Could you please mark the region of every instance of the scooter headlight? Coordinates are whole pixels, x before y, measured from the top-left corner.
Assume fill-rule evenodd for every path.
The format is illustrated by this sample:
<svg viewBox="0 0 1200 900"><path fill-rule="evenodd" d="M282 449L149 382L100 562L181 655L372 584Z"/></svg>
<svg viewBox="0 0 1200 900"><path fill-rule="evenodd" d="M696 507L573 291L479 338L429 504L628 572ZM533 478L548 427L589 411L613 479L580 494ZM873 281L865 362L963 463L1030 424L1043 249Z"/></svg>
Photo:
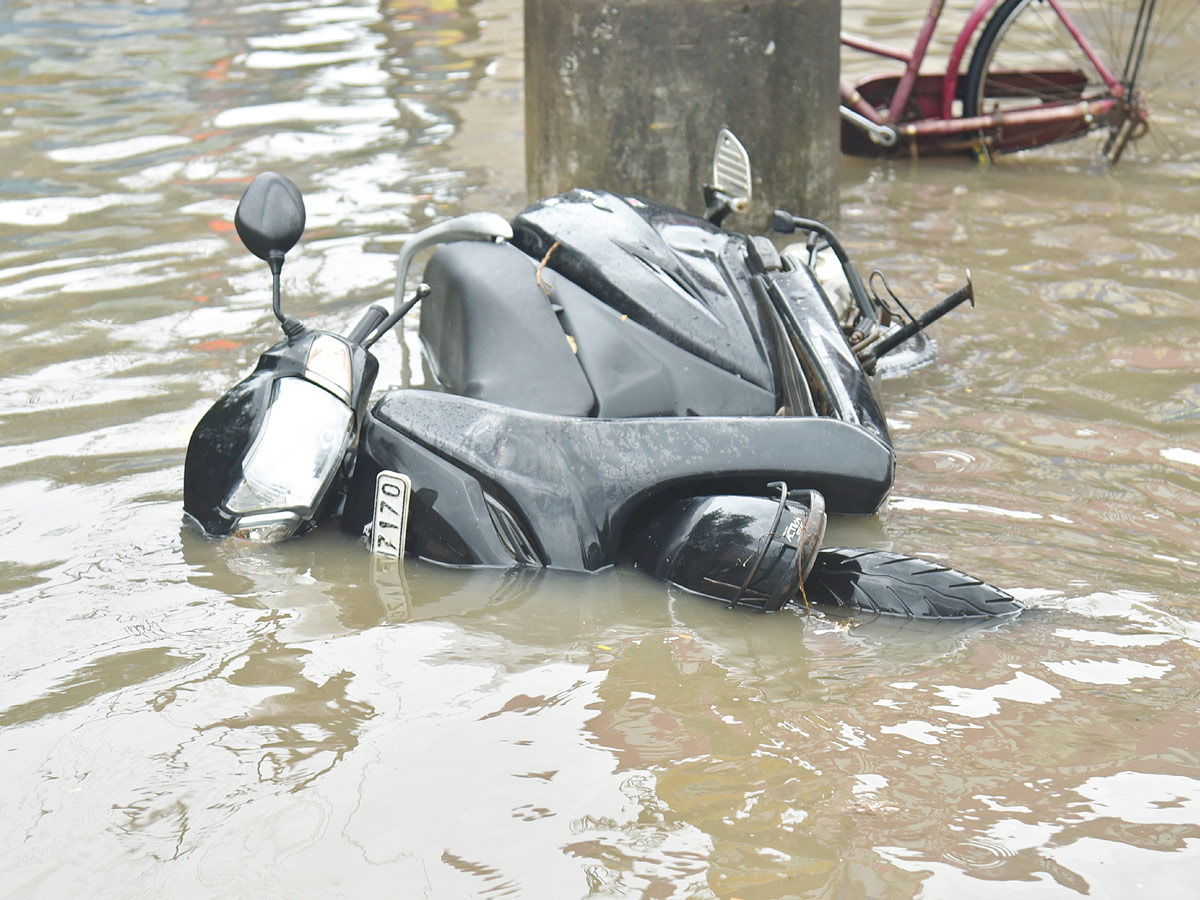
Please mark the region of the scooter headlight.
<svg viewBox="0 0 1200 900"><path fill-rule="evenodd" d="M261 427L242 463L242 475L225 498L224 507L240 517L232 532L239 537L273 542L291 537L314 514L334 479L353 438L353 413L349 406L323 388L296 376L276 380L273 396Z"/></svg>

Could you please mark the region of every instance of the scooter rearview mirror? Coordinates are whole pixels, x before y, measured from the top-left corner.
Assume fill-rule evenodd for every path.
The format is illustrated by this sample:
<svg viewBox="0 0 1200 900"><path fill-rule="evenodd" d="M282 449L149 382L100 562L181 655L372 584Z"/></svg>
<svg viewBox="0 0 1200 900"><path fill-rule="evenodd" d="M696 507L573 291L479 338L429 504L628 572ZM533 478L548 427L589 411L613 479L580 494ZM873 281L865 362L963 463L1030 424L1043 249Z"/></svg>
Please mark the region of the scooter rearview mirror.
<svg viewBox="0 0 1200 900"><path fill-rule="evenodd" d="M264 260L282 256L293 247L303 233L306 216L302 195L296 185L283 175L267 171L256 176L243 194L235 214L235 227L244 245L255 255Z"/></svg>
<svg viewBox="0 0 1200 900"><path fill-rule="evenodd" d="M303 331L303 326L296 320L282 313L280 293L280 274L285 255L298 241L304 230L306 216L302 195L296 185L283 175L267 171L256 176L243 194L235 214L235 227L244 245L255 255L268 262L272 273L272 309L289 338Z"/></svg>

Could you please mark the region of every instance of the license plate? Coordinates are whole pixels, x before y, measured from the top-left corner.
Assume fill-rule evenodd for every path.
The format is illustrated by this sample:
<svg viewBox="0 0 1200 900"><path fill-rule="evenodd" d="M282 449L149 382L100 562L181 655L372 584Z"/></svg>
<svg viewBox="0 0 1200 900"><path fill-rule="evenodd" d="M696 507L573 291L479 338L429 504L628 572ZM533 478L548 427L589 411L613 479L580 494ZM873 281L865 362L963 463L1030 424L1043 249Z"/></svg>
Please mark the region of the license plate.
<svg viewBox="0 0 1200 900"><path fill-rule="evenodd" d="M392 558L403 557L411 492L411 481L408 475L386 470L379 473L376 480L374 513L372 528L372 552Z"/></svg>

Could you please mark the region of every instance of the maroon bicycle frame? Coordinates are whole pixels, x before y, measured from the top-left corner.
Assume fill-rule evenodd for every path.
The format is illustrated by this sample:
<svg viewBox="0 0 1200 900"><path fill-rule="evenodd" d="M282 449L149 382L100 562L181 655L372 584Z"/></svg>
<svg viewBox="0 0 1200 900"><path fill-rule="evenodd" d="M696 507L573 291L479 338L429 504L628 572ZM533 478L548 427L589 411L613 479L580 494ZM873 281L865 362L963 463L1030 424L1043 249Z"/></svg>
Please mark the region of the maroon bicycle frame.
<svg viewBox="0 0 1200 900"><path fill-rule="evenodd" d="M996 138L1003 132L1001 150L1023 149L1048 142L1050 132L1062 140L1064 127L1073 135L1087 131L1095 121L1107 118L1124 98L1125 89L1056 0L1046 0L1108 88L1109 95L1099 99L994 113L966 118L954 116L953 105L965 86L958 70L975 33L1000 0L977 0L951 51L945 74L925 75L918 73L947 0L931 0L915 45L911 52L846 33L841 34L841 43L854 49L905 63L903 75L873 77L854 86L841 82L842 103L878 127L891 127L904 142L924 152L948 152L977 146L981 132ZM1068 85L1079 74L1057 70L1030 70L1027 74L1038 81L1058 80ZM852 123L846 123L843 133L859 130ZM910 104L914 100L919 113L912 115Z"/></svg>

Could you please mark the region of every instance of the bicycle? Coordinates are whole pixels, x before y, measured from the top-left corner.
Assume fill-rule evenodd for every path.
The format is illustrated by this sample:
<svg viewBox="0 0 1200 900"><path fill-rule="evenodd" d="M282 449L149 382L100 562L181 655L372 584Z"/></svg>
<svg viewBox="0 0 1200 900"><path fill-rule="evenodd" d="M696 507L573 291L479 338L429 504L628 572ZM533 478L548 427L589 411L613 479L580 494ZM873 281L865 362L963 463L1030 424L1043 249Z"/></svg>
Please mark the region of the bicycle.
<svg viewBox="0 0 1200 900"><path fill-rule="evenodd" d="M1152 28L1163 25L1159 0L1091 0L1085 4L1068 0L978 0L952 46L945 73L920 73L946 0L932 0L911 52L844 32L841 45L906 64L903 73L874 76L852 85L841 82L842 151L861 155L909 150L917 155L969 152L984 156L1041 147L1097 131L1107 131L1103 153L1115 165L1131 141L1145 134L1150 123L1141 81L1148 53L1163 34L1151 41ZM981 26L965 75L960 74L961 63ZM1097 29L1090 27L1098 9L1107 21ZM1179 29L1179 17L1166 17L1167 29Z"/></svg>

